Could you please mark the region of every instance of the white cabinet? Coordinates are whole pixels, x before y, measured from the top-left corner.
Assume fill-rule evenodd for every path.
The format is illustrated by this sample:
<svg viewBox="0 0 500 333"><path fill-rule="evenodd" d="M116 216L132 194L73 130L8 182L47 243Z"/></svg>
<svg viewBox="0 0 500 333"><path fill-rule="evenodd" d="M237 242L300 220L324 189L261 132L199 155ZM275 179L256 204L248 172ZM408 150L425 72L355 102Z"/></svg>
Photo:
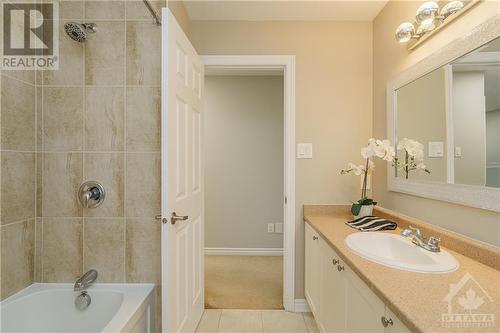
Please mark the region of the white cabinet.
<svg viewBox="0 0 500 333"><path fill-rule="evenodd" d="M322 239L316 231L306 224L305 237L305 295L321 332L325 333L344 332L397 333L406 333L410 332L372 291L340 258L327 242Z"/></svg>
<svg viewBox="0 0 500 333"><path fill-rule="evenodd" d="M320 245L322 265L322 270L320 284L320 322L317 324L322 332L345 332L345 328L346 308L345 304L346 298L346 282L341 271L338 268L341 262L337 255L329 246L326 242L320 239Z"/></svg>
<svg viewBox="0 0 500 333"><path fill-rule="evenodd" d="M384 333L384 327L381 321L381 317L385 314L385 306L383 302L367 287L365 283L358 278L359 277L346 266L345 267L344 277L348 281L346 291L346 332L359 332Z"/></svg>
<svg viewBox="0 0 500 333"><path fill-rule="evenodd" d="M320 257L321 259L319 244L319 236L317 232L313 230L310 226L306 224L305 235L305 296L314 315L317 321L319 314L320 278L321 272L321 264Z"/></svg>

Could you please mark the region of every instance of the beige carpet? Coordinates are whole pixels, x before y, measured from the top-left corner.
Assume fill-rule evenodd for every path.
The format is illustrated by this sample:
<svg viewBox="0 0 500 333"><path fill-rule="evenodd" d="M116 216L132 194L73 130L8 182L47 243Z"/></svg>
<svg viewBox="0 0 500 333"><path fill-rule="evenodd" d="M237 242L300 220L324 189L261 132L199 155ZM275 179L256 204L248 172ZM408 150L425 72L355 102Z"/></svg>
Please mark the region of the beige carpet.
<svg viewBox="0 0 500 333"><path fill-rule="evenodd" d="M282 309L283 289L283 256L205 256L205 308L210 309Z"/></svg>

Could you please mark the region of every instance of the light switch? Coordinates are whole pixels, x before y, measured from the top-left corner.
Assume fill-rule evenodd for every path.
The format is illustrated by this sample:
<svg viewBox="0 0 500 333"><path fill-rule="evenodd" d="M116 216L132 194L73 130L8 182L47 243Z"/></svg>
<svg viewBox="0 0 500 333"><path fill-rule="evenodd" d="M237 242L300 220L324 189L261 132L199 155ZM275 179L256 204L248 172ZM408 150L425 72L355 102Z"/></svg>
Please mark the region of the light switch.
<svg viewBox="0 0 500 333"><path fill-rule="evenodd" d="M267 232L270 233L274 233L275 229L275 227L274 223L268 223L267 228Z"/></svg>
<svg viewBox="0 0 500 333"><path fill-rule="evenodd" d="M456 146L455 149L455 157L462 157L462 148L460 146Z"/></svg>
<svg viewBox="0 0 500 333"><path fill-rule="evenodd" d="M297 159L312 159L312 143L298 143L297 146Z"/></svg>
<svg viewBox="0 0 500 333"><path fill-rule="evenodd" d="M441 140L440 142L429 142L428 145L428 157L443 157L444 155L444 144Z"/></svg>

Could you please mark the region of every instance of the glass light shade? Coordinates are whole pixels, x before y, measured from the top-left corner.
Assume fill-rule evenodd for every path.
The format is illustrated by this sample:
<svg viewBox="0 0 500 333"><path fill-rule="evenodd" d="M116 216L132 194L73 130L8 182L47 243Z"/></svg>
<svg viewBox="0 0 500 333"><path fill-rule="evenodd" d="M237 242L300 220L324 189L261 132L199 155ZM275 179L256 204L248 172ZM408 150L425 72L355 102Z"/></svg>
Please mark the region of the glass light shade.
<svg viewBox="0 0 500 333"><path fill-rule="evenodd" d="M395 34L396 40L402 43L408 42L411 39L415 32L415 29L413 24L409 22L405 22L398 26L398 27Z"/></svg>
<svg viewBox="0 0 500 333"><path fill-rule="evenodd" d="M462 2L463 1L449 1L442 9L440 13L441 16L446 17L457 12L457 11L461 10L464 6Z"/></svg>
<svg viewBox="0 0 500 333"><path fill-rule="evenodd" d="M418 9L416 15L416 19L417 23L422 24L428 24L434 21L435 17L439 10L439 7L436 2L432 1L430 1L423 3Z"/></svg>
<svg viewBox="0 0 500 333"><path fill-rule="evenodd" d="M423 23L418 26L416 33L416 35L420 36L435 29L436 27L433 21L432 21L428 23Z"/></svg>

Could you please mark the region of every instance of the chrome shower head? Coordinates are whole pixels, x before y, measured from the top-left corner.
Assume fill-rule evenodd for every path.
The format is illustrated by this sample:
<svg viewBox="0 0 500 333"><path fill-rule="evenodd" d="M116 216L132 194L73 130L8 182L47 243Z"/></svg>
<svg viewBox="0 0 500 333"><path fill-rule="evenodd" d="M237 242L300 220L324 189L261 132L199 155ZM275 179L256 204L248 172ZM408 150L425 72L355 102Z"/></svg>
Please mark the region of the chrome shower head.
<svg viewBox="0 0 500 333"><path fill-rule="evenodd" d="M98 30L96 24L92 23L85 23L69 22L64 25L65 32L69 35L68 36L75 41L82 43L86 40L87 36L87 32L94 33Z"/></svg>

